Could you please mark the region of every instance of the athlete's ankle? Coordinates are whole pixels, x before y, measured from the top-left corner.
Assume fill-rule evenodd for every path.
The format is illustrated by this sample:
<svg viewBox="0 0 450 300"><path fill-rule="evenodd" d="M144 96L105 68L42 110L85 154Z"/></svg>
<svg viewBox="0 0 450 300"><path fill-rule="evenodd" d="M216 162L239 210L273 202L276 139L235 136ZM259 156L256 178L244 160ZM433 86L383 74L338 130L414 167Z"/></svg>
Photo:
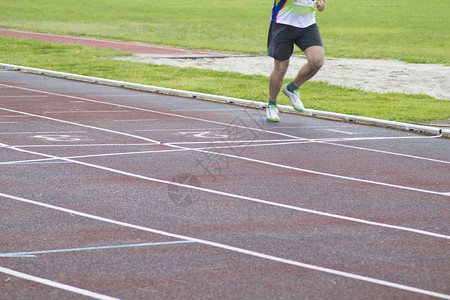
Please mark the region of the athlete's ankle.
<svg viewBox="0 0 450 300"><path fill-rule="evenodd" d="M294 84L292 83L294 82L290 82L287 86L288 91L292 92L298 89L299 87Z"/></svg>

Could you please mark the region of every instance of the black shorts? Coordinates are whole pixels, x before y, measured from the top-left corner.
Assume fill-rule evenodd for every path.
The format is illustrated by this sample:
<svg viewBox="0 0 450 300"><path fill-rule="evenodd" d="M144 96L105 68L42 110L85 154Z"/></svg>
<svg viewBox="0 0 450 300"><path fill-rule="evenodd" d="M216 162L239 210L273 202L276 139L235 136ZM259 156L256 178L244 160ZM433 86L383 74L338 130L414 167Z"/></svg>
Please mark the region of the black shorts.
<svg viewBox="0 0 450 300"><path fill-rule="evenodd" d="M294 44L298 46L303 51L312 46L323 46L323 45L318 26L314 24L305 28L298 28L293 26L275 23L271 23L270 25L268 37L268 55L278 60L287 60L292 56L294 48Z"/></svg>

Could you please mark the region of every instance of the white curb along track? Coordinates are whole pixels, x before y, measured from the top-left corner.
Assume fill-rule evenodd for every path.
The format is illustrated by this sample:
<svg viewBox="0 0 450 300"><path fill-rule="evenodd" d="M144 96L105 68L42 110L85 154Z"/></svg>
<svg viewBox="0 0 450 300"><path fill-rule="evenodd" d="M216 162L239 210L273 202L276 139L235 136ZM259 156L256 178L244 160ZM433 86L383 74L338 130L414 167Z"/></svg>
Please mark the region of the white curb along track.
<svg viewBox="0 0 450 300"><path fill-rule="evenodd" d="M73 74L42 69L0 63L0 68L12 71L18 71L30 73L35 73L43 75L81 81L105 85L148 91L158 93L182 96L191 98L195 98L218 101L243 105L259 108L265 108L267 104L262 102L222 96L174 89L160 87L114 80L100 78ZM318 116L370 124L392 128L422 132L430 134L438 134L446 137L450 137L450 129L406 123L385 120L344 114L309 109L305 109L303 113L312 116ZM284 111L296 112L291 106L279 105L278 108Z"/></svg>

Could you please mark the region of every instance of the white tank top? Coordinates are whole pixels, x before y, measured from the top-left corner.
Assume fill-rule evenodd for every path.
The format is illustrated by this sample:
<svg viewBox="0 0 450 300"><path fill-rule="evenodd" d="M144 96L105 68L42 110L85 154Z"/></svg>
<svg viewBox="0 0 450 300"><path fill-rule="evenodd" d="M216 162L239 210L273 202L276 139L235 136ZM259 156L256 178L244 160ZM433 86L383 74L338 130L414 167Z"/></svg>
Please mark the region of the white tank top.
<svg viewBox="0 0 450 300"><path fill-rule="evenodd" d="M271 22L276 23L282 24L289 25L296 27L304 28L316 23L315 16L315 12L314 8L316 0L275 0L273 5Z"/></svg>

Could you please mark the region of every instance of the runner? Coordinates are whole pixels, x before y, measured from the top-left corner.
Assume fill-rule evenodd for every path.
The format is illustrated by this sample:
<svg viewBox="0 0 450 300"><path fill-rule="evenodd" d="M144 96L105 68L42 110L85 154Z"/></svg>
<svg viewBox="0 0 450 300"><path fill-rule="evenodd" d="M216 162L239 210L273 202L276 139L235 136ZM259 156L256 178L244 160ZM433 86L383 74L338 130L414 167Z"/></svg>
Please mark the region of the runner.
<svg viewBox="0 0 450 300"><path fill-rule="evenodd" d="M324 62L324 51L319 29L316 23L314 6L316 6L319 11L323 11L325 7L325 0L318 0L316 5L316 0L275 0L272 10L271 22L268 37L268 55L274 58L274 68L269 79L269 103L266 110L267 121L278 122L279 120L277 104L277 98L283 82L295 44L305 53L308 62L300 69L293 81L283 87L283 92L290 100L294 108L298 111L303 111L304 107L297 89L305 82L314 76L322 66Z"/></svg>

